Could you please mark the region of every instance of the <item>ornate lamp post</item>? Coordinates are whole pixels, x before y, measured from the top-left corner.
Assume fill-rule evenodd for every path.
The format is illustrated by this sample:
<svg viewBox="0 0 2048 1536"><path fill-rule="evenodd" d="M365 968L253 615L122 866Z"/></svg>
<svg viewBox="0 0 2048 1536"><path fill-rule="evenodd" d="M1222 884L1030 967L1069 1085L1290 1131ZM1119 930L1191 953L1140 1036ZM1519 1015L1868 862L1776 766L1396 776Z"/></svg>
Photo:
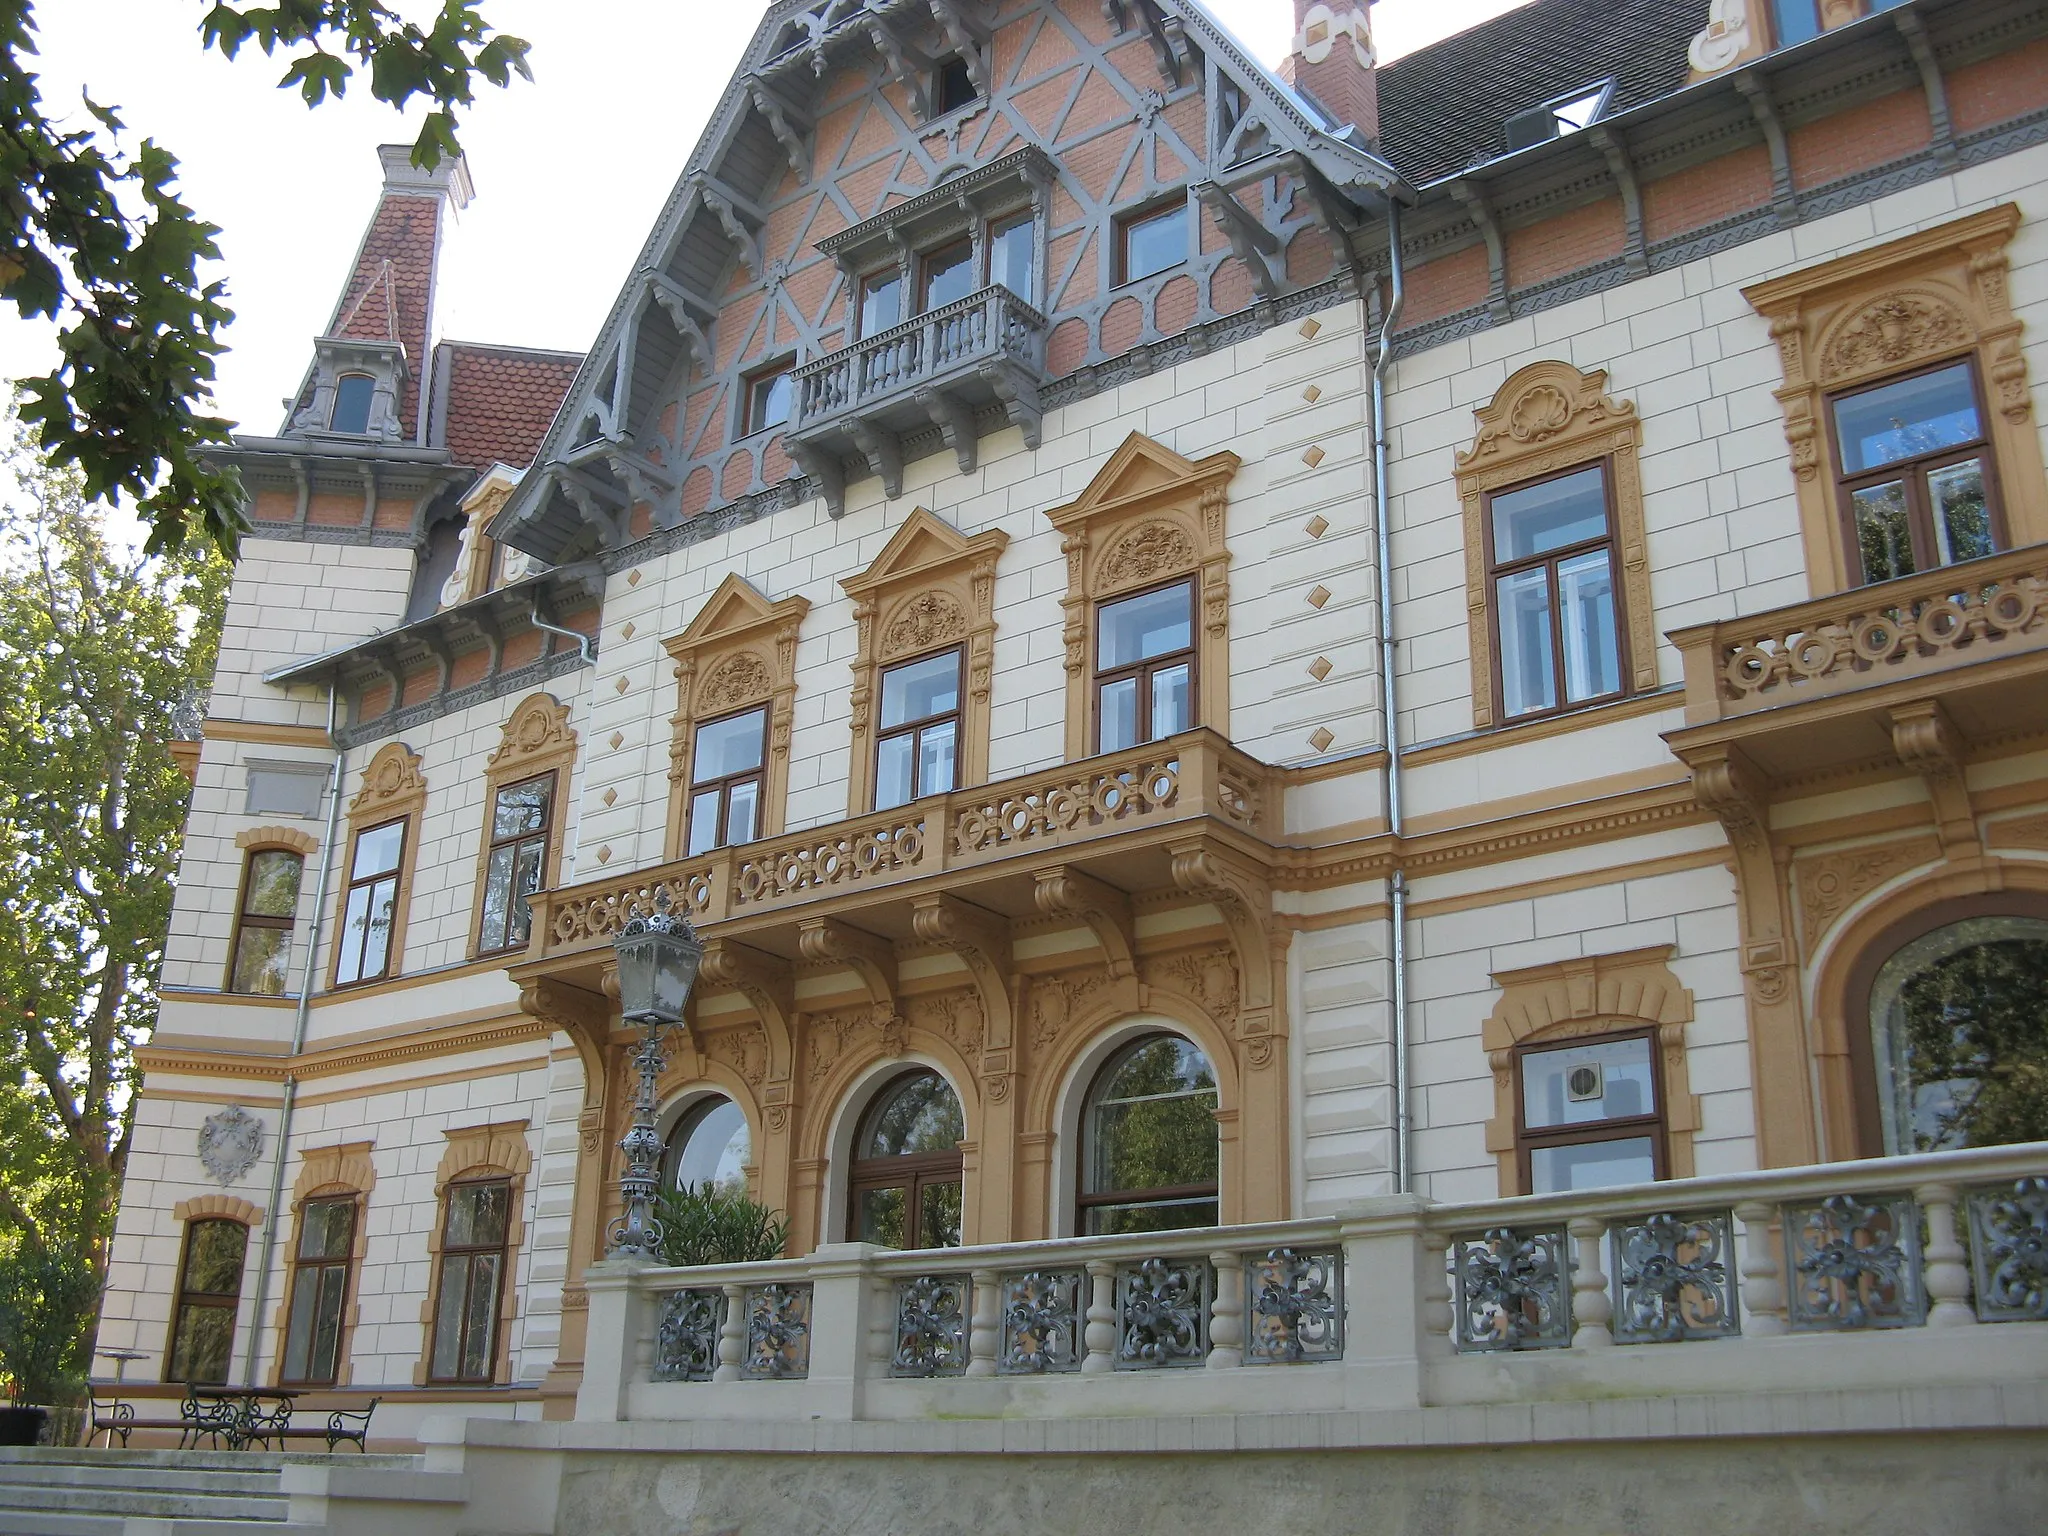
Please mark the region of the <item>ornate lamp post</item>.
<svg viewBox="0 0 2048 1536"><path fill-rule="evenodd" d="M667 888L659 890L653 913L630 920L614 943L623 1018L643 1025L644 1036L634 1058L640 1077L632 1124L621 1143L626 1165L619 1179L624 1211L609 1227L608 1259L658 1260L663 1231L653 1212L662 1147L657 1128L657 1083L664 1059L663 1028L680 1022L705 951L688 918L671 912Z"/></svg>

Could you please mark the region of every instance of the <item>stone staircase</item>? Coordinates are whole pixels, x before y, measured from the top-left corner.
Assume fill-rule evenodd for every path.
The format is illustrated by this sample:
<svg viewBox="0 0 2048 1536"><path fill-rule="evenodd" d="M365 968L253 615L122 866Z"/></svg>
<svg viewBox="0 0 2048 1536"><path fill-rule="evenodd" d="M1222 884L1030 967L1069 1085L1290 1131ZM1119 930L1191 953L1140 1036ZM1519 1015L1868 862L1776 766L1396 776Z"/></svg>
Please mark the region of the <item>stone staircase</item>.
<svg viewBox="0 0 2048 1536"><path fill-rule="evenodd" d="M312 1536L323 1527L290 1521L283 1479L285 1467L345 1465L367 1471L414 1472L421 1463L413 1456L171 1450L44 1449L0 1449L0 1536Z"/></svg>

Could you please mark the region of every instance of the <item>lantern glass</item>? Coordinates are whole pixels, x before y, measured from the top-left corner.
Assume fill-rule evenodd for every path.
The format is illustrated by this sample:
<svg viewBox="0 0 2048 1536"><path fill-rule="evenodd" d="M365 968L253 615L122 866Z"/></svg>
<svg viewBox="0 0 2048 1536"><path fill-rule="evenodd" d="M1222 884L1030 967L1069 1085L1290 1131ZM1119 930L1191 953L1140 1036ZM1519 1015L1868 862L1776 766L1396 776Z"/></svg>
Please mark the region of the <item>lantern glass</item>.
<svg viewBox="0 0 2048 1536"><path fill-rule="evenodd" d="M688 923L678 923L672 932L656 927L619 937L614 946L618 970L621 1013L626 1019L643 1020L654 1018L670 1024L680 1022L702 958L702 945Z"/></svg>

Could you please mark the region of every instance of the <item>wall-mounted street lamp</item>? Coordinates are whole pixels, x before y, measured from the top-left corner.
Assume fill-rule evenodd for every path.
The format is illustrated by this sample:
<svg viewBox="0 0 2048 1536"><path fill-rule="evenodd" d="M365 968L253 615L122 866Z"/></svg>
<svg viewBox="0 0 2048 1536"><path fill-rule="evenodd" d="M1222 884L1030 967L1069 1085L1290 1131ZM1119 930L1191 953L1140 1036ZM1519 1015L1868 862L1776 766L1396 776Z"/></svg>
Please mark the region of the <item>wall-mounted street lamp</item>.
<svg viewBox="0 0 2048 1536"><path fill-rule="evenodd" d="M672 912L666 886L659 888L652 914L631 918L614 943L622 1017L629 1023L640 1023L645 1033L635 1056L639 1084L631 1127L620 1143L626 1159L620 1182L623 1210L610 1226L607 1258L658 1261L663 1231L653 1212L662 1147L657 1128L657 1084L664 1061L662 1034L667 1026L680 1024L705 951L688 918Z"/></svg>

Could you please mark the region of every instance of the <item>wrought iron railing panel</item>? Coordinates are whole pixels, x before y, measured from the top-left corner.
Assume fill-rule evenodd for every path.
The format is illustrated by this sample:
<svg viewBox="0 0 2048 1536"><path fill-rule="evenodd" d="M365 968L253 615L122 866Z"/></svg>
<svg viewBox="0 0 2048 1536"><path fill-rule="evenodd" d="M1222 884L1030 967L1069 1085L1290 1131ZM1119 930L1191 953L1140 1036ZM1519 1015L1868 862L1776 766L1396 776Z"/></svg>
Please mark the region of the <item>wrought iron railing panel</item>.
<svg viewBox="0 0 2048 1536"><path fill-rule="evenodd" d="M1522 1230L1502 1226L1453 1240L1451 1268L1454 1283L1455 1343L1460 1352L1507 1351L1568 1346L1571 1340L1570 1271L1566 1233L1562 1227Z"/></svg>
<svg viewBox="0 0 2048 1536"><path fill-rule="evenodd" d="M935 1377L963 1375L968 1362L968 1326L971 1307L971 1279L965 1275L922 1276L899 1282L895 1288L895 1345L890 1364L890 1375L902 1377Z"/></svg>
<svg viewBox="0 0 2048 1536"><path fill-rule="evenodd" d="M1665 1213L1616 1222L1609 1228L1614 1286L1617 1292L1613 1331L1617 1343L1668 1342L1728 1337L1740 1333L1740 1316L1730 1259L1733 1249L1733 1214L1722 1211L1684 1216Z"/></svg>
<svg viewBox="0 0 2048 1536"><path fill-rule="evenodd" d="M1114 1362L1116 1369L1151 1369L1205 1365L1209 1350L1209 1319L1214 1290L1214 1272L1206 1259L1148 1258L1137 1264L1120 1268L1116 1280L1117 1339Z"/></svg>
<svg viewBox="0 0 2048 1536"><path fill-rule="evenodd" d="M1789 1320L1793 1328L1809 1330L1857 1330L1918 1326L1926 1320L1920 1241L1920 1211L1912 1198L1902 1195L1854 1195L1844 1193L1813 1202L1786 1204L1782 1219L1790 1279Z"/></svg>
<svg viewBox="0 0 2048 1536"><path fill-rule="evenodd" d="M792 1380L807 1377L811 1350L810 1327L813 1290L811 1284L771 1284L745 1287L743 1294L747 1325L744 1355L738 1368L742 1380Z"/></svg>
<svg viewBox="0 0 2048 1536"><path fill-rule="evenodd" d="M997 1371L1004 1375L1055 1374L1079 1370L1081 1362L1080 1330L1084 1272L1077 1270L1036 1270L1001 1278L1001 1332Z"/></svg>
<svg viewBox="0 0 2048 1536"><path fill-rule="evenodd" d="M2048 1320L2048 1180L2026 1177L2010 1185L1970 1192L1968 1203L1977 1315L1984 1322Z"/></svg>
<svg viewBox="0 0 2048 1536"><path fill-rule="evenodd" d="M1245 1261L1246 1331L1245 1360L1257 1364L1313 1362L1342 1359L1345 1312L1343 1296L1343 1257L1341 1251L1302 1252L1281 1247Z"/></svg>
<svg viewBox="0 0 2048 1536"><path fill-rule="evenodd" d="M710 1381L719 1363L719 1339L726 1315L726 1296L721 1289L686 1289L664 1295L655 1344L654 1375L655 1381Z"/></svg>

